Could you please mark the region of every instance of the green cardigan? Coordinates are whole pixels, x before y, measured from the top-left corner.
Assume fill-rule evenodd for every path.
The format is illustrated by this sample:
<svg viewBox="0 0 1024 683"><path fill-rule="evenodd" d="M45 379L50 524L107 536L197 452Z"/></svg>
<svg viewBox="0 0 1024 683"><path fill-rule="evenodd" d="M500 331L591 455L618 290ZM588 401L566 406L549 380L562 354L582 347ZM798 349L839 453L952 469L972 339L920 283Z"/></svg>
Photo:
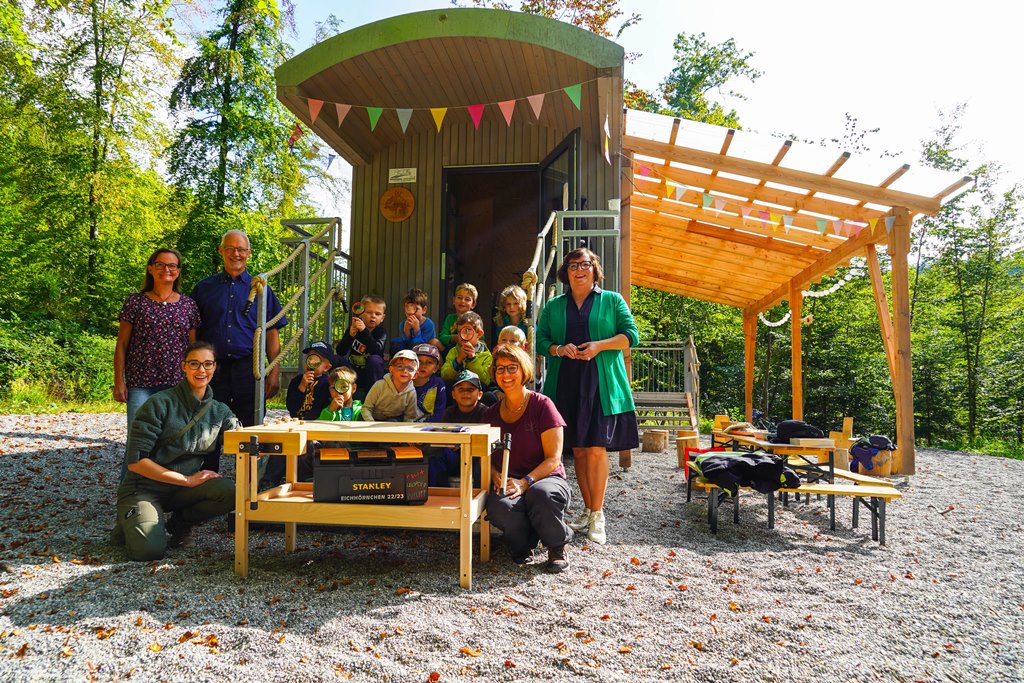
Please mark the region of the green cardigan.
<svg viewBox="0 0 1024 683"><path fill-rule="evenodd" d="M602 290L595 286L594 302L588 319L589 335L592 340L604 340L621 333L628 337L630 346L639 345L639 333L633 317L621 295L615 292ZM556 399L559 371L562 358L551 356L548 351L552 344L564 345L566 336L566 312L570 295L565 294L552 298L542 309L537 329L536 349L538 354L549 357L542 393L552 399ZM634 410L635 406L630 387L621 350L599 352L593 362L597 362L599 387L602 410L605 415L613 415Z"/></svg>

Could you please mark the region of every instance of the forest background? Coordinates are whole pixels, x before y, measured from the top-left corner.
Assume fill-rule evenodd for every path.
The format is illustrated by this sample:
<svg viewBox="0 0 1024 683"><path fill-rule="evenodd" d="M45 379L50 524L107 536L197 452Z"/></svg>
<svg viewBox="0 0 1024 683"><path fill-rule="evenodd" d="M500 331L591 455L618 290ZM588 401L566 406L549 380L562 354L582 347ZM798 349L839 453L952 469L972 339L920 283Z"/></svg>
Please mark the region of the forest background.
<svg viewBox="0 0 1024 683"><path fill-rule="evenodd" d="M274 68L293 55L293 6L286 0L234 0L214 2L155 0L17 0L0 3L0 90L0 411L123 410L110 400L116 316L126 295L139 289L146 259L156 247L175 246L184 255L183 291L219 267L218 237L229 228L245 229L253 243L252 273L266 270L282 258L280 219L315 216L312 193L343 194L348 189L327 171L326 146L310 133L287 143L297 121L275 99ZM1020 186L983 159L969 158L956 144L963 107L944 113L920 153L920 163L977 177L976 187L945 206L939 216L914 221L911 282L915 415L918 440L926 445L1024 457L1024 299ZM814 321L803 331L805 419L824 428L836 428L844 415L853 416L858 433L893 433L893 398L868 279L857 272L836 294L804 301ZM701 358L702 412L742 415L743 343L740 310L635 287L631 297L643 340L681 340L693 333ZM701 34L680 34L674 42L675 65L653 93L627 83L628 106L741 129L741 113L722 104L724 91L734 103L743 84L760 78L755 56L729 40L714 45ZM781 420L789 413L789 327L758 326L754 405ZM525 1L519 4L471 0L476 4L544 14L613 38L644 18L623 11L618 0ZM868 151L872 133L849 116L846 128L822 143L856 153ZM342 31L339 18L329 15L317 28L317 40ZM845 267L813 287L823 290L847 275ZM203 32L181 30L202 16ZM786 312L782 305L765 316L776 321Z"/></svg>

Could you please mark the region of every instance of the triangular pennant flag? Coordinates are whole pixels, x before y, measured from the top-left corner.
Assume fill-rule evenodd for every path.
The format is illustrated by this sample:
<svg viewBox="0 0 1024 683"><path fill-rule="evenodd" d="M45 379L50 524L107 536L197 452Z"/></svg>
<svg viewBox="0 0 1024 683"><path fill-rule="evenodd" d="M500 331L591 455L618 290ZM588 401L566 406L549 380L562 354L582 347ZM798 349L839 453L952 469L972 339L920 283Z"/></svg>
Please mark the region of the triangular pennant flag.
<svg viewBox="0 0 1024 683"><path fill-rule="evenodd" d="M687 190L687 186L676 186L675 191L675 200L680 201L683 199L684 195Z"/></svg>
<svg viewBox="0 0 1024 683"><path fill-rule="evenodd" d="M479 129L480 123L485 106L484 104L479 104L475 105L468 105L466 108L469 113L474 124L475 129Z"/></svg>
<svg viewBox="0 0 1024 683"><path fill-rule="evenodd" d="M368 107L366 108L370 123L371 131L373 131L379 120L382 114L383 108L377 107Z"/></svg>
<svg viewBox="0 0 1024 683"><path fill-rule="evenodd" d="M606 115L603 128L603 142L604 154L606 161L609 165L611 164L610 155L610 138L609 119L607 113Z"/></svg>
<svg viewBox="0 0 1024 683"><path fill-rule="evenodd" d="M766 210L760 210L759 212L759 216L763 221L768 222L770 218L770 213Z"/></svg>
<svg viewBox="0 0 1024 683"><path fill-rule="evenodd" d="M441 127L447 111L447 108L431 108L430 110L436 126L438 132L440 132Z"/></svg>
<svg viewBox="0 0 1024 683"><path fill-rule="evenodd" d="M515 105L515 100L506 100L498 103L498 106L504 117L508 126L510 126L514 111Z"/></svg>
<svg viewBox="0 0 1024 683"><path fill-rule="evenodd" d="M752 210L748 207L741 207L741 211L742 219L745 223L746 220L749 216Z"/></svg>
<svg viewBox="0 0 1024 683"><path fill-rule="evenodd" d="M288 146L293 146L303 134L303 132L299 123L296 123L287 141Z"/></svg>
<svg viewBox="0 0 1024 683"><path fill-rule="evenodd" d="M776 213L769 213L769 221L773 226L777 225L781 223L781 215Z"/></svg>
<svg viewBox="0 0 1024 683"><path fill-rule="evenodd" d="M784 226L785 233L788 234L795 218L791 215L783 215L782 219Z"/></svg>
<svg viewBox="0 0 1024 683"><path fill-rule="evenodd" d="M868 222L871 234L874 234L875 230L877 226L878 218L872 218L868 220Z"/></svg>
<svg viewBox="0 0 1024 683"><path fill-rule="evenodd" d="M336 104L336 109L338 121L338 126L340 127L345 118L351 109L351 105L347 104Z"/></svg>
<svg viewBox="0 0 1024 683"><path fill-rule="evenodd" d="M652 172L652 169L646 166L641 165L639 168L639 171L642 176L650 176Z"/></svg>
<svg viewBox="0 0 1024 683"><path fill-rule="evenodd" d="M824 236L827 228L828 222L826 219L816 219L816 224L820 235Z"/></svg>
<svg viewBox="0 0 1024 683"><path fill-rule="evenodd" d="M843 221L837 219L832 221L832 225L834 233L837 236L842 234Z"/></svg>
<svg viewBox="0 0 1024 683"><path fill-rule="evenodd" d="M331 166L337 155L333 154L329 154L328 156L328 160L326 168L326 170L329 170Z"/></svg>
<svg viewBox="0 0 1024 683"><path fill-rule="evenodd" d="M726 200L719 198L714 198L714 204L716 211L720 211L724 209L726 205Z"/></svg>
<svg viewBox="0 0 1024 683"><path fill-rule="evenodd" d="M396 109L396 113L398 117L403 133L405 133L407 129L413 110L410 108L404 108L402 109Z"/></svg>
<svg viewBox="0 0 1024 683"><path fill-rule="evenodd" d="M322 100L314 99L308 99L307 102L309 110L310 120L311 125L315 122L319 114L324 103Z"/></svg>
<svg viewBox="0 0 1024 683"><path fill-rule="evenodd" d="M575 84L577 85L568 86L563 89L578 110L580 109L581 97L581 84Z"/></svg>
<svg viewBox="0 0 1024 683"><path fill-rule="evenodd" d="M848 227L851 232L852 236L856 237L859 236L863 228L860 224L848 223Z"/></svg>
<svg viewBox="0 0 1024 683"><path fill-rule="evenodd" d="M530 96L527 99L538 120L540 117L545 95L544 93Z"/></svg>
<svg viewBox="0 0 1024 683"><path fill-rule="evenodd" d="M895 216L886 216L884 220L885 224L886 232L889 233L892 231L894 224L895 220Z"/></svg>
<svg viewBox="0 0 1024 683"><path fill-rule="evenodd" d="M710 194L704 193L702 195L703 208L707 209L707 208L711 206L713 197Z"/></svg>

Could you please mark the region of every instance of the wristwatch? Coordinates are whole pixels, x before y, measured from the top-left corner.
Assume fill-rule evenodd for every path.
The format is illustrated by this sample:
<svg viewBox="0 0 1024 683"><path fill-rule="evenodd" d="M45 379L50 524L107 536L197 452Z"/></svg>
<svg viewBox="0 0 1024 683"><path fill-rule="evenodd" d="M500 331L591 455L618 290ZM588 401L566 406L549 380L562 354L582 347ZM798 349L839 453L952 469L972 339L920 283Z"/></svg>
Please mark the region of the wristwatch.
<svg viewBox="0 0 1024 683"><path fill-rule="evenodd" d="M535 483L535 481L530 475L526 475L522 478L525 479L527 483L527 489Z"/></svg>

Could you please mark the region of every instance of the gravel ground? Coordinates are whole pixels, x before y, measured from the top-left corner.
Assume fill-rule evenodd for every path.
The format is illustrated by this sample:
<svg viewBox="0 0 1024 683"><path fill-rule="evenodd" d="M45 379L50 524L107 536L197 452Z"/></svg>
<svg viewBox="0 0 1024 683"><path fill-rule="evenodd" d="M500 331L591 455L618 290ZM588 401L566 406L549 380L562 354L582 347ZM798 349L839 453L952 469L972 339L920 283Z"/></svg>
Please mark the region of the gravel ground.
<svg viewBox="0 0 1024 683"><path fill-rule="evenodd" d="M285 557L279 530L254 531L248 580L232 574L233 538L220 523L208 525L194 543L153 564L132 563L106 541L124 437L124 414L0 416L0 640L0 680L265 681L386 681L576 679L611 681L927 681L1024 680L1024 557L1020 551L1023 511L1015 486L1024 476L1024 462L924 449L918 452L918 474L900 483L905 498L889 506L887 547L871 542L869 524L849 530L850 502L840 501L838 530L829 533L825 506L821 501L780 510L777 528L767 531L764 497L743 496L740 527L725 516L717 538L708 534L702 502L688 504L674 454L634 453L633 468L622 473L613 460L608 499L609 544L601 547L574 540L567 573L548 576L538 566L514 567L495 533L491 563L475 563L473 591L458 588L457 537L452 533L349 529L300 531L298 553Z"/></svg>

